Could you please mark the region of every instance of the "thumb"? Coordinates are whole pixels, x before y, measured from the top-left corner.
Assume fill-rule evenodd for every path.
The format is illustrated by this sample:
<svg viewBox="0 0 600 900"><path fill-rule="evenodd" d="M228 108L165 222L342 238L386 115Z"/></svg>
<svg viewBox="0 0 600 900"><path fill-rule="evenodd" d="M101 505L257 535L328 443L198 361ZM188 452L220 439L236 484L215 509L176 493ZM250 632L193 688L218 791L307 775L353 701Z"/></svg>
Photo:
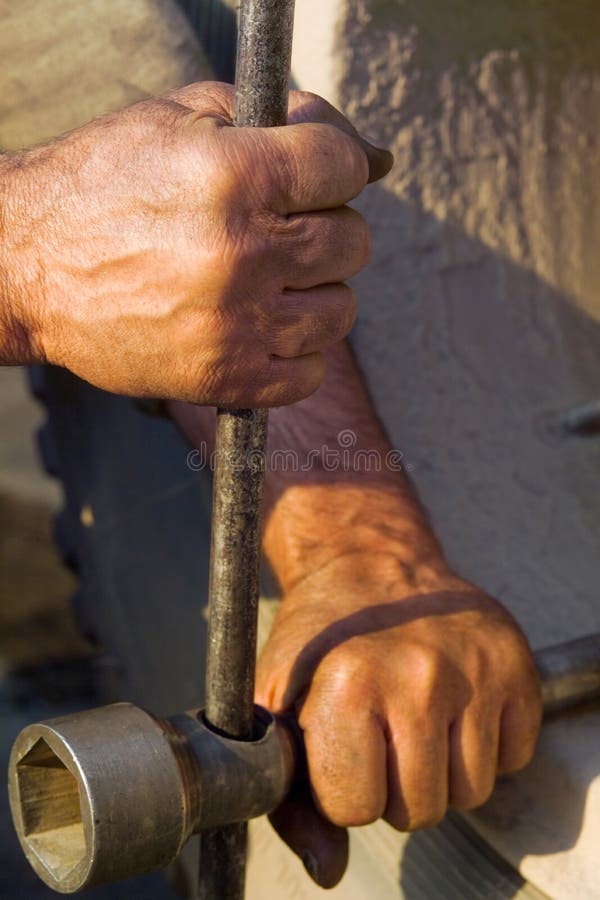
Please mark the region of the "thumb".
<svg viewBox="0 0 600 900"><path fill-rule="evenodd" d="M359 140L365 151L369 162L369 183L375 182L383 178L392 169L394 162L394 156L389 150L377 147L358 135Z"/></svg>
<svg viewBox="0 0 600 900"><path fill-rule="evenodd" d="M389 150L378 147L359 134L349 120L333 106L317 95L293 90L290 94L288 124L295 124L306 122L331 124L355 139L366 154L369 166L369 183L377 181L384 177L392 168L394 161L393 155Z"/></svg>
<svg viewBox="0 0 600 900"><path fill-rule="evenodd" d="M323 817L318 811L313 800L302 732L294 715L288 712L278 716L280 724L288 729L296 751L296 768L291 790L279 807L270 814L269 818L272 825L286 844L302 861L310 877L322 888L333 888L341 879L348 864L348 833L346 829L335 825Z"/></svg>
<svg viewBox="0 0 600 900"><path fill-rule="evenodd" d="M282 839L302 861L310 877L322 888L332 888L338 884L346 869L348 861L348 833L346 829L336 826L322 817L317 811L312 800L310 788L304 780L296 783L289 795L283 802L269 817L271 823Z"/></svg>
<svg viewBox="0 0 600 900"><path fill-rule="evenodd" d="M298 124L304 122L331 124L355 139L366 154L369 166L369 184L384 177L392 169L394 158L390 151L378 147L361 136L347 118L324 99L315 94L291 90L289 100L289 111L288 124ZM202 115L219 117L228 123L232 123L235 106L235 90L232 85L216 82L200 82L176 89L166 94L166 98L189 108Z"/></svg>

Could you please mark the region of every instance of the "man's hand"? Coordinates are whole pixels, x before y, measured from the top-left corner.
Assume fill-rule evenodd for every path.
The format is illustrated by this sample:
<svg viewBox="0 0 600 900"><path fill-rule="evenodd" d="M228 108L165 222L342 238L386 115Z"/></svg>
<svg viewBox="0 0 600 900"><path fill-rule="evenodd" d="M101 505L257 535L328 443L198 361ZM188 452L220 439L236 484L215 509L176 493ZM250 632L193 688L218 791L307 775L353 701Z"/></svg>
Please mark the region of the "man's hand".
<svg viewBox="0 0 600 900"><path fill-rule="evenodd" d="M374 413L349 349L342 343L328 353L327 377L315 395L292 407L274 410L269 419L269 466L266 475L264 547L283 594L280 610L259 663L257 701L276 711L291 711L305 735L309 776L270 818L284 840L301 856L310 874L325 888L336 884L346 868L348 848L346 825L360 825L382 817L400 830L430 826L442 817L448 805L464 808L480 805L491 792L496 774L520 768L531 759L541 720L540 692L535 666L526 641L510 614L481 590L453 574L405 473L386 463L393 450ZM210 439L215 417L213 411L174 403L170 410L194 445ZM276 453L296 452L297 465L278 465ZM352 452L345 459L340 438L352 436Z"/></svg>
<svg viewBox="0 0 600 900"><path fill-rule="evenodd" d="M233 88L211 83L188 87L96 121L47 146L0 160L2 180L0 211L0 363L47 361L61 365L101 388L128 395L167 397L214 405L267 406L291 403L313 392L325 372L322 351L346 334L354 321L355 301L345 282L367 263L370 247L368 228L360 215L344 205L391 166L391 156L364 143L341 115L313 95L292 93L289 126L271 129L232 129Z"/></svg>
<svg viewBox="0 0 600 900"><path fill-rule="evenodd" d="M403 471L392 471L384 464L392 448L374 414L348 348L341 344L329 352L326 380L313 396L293 407L275 410L270 416L269 453L296 451L299 466L273 464L267 471L264 547L283 594L281 606L258 665L257 701L277 712L292 712L304 734L308 766L307 776L270 819L283 838L303 860L309 873L324 887L334 886L344 873L348 851L347 826L365 824L381 817L403 831L433 825L449 807L470 808L486 801L497 774L524 767L533 753L541 719L540 691L534 663L526 641L510 614L487 594L454 574ZM185 404L171 404L172 413L194 445L210 439L215 413ZM348 460L334 466L324 450L340 447L340 435L351 433L355 442ZM373 453L382 465L373 465Z"/></svg>
<svg viewBox="0 0 600 900"><path fill-rule="evenodd" d="M306 782L272 817L272 822L290 847L301 856L312 876L324 887L331 887L342 877L347 861L347 839L343 828L372 822L382 817L401 831L431 826L441 819L449 806L465 810L482 804L491 793L496 775L522 768L532 757L540 721L539 690L535 670L525 639L508 613L488 596L443 568L420 584L393 578L388 560L380 566L376 546L373 551L334 561L296 585L284 598L272 632L259 663L257 701L277 712L294 711L305 738L310 786Z"/></svg>

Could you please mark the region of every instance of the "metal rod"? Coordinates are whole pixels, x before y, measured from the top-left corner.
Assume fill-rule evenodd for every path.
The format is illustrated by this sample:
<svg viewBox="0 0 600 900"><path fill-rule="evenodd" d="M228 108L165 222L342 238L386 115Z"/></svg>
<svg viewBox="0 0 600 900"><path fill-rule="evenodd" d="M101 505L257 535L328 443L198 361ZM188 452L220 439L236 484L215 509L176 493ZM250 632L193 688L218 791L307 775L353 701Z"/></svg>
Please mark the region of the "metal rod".
<svg viewBox="0 0 600 900"><path fill-rule="evenodd" d="M534 654L541 683L543 705L545 714L550 714L575 707L579 704L600 698L600 633L587 636L539 650Z"/></svg>
<svg viewBox="0 0 600 900"><path fill-rule="evenodd" d="M15 740L9 765L9 796L16 832L28 860L42 880L56 891L67 893L150 872L173 861L192 832L210 836L201 876L202 898L237 897L243 888L245 859L235 823L273 810L284 800L294 779L306 777L306 762L301 733L287 715L276 719L265 710L256 712L256 739L251 742L225 738L206 725L201 711L195 710L160 719L126 702L27 726ZM545 714L572 709L582 703L600 699L600 634L594 634L535 652Z"/></svg>
<svg viewBox="0 0 600 900"><path fill-rule="evenodd" d="M261 516L268 415L266 410L220 410L218 414L216 442L217 464L214 483L206 686L206 719L212 727L230 737L248 741L252 736L261 532ZM268 127L286 124L293 24L294 0L241 0L236 69L236 109L235 122L237 126ZM247 826L243 823L202 833L200 846L199 900L240 900L244 897Z"/></svg>
<svg viewBox="0 0 600 900"><path fill-rule="evenodd" d="M267 422L267 411L241 410L230 412L219 410L216 445L217 464L214 484L206 686L206 718L213 727L231 737L246 740L252 738L257 605L259 584L260 543L260 513L263 483L263 464Z"/></svg>

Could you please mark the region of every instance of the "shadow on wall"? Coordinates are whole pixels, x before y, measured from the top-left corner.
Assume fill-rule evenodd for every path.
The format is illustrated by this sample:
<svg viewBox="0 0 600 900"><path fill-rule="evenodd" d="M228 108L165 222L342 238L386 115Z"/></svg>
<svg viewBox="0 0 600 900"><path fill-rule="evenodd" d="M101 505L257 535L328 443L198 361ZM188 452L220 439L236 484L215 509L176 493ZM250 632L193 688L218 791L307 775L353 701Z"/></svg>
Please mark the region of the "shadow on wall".
<svg viewBox="0 0 600 900"><path fill-rule="evenodd" d="M444 3L433 0L359 0L348 13L348 20L359 19L366 11L369 31L386 30L400 34L407 28L416 28L420 36L416 59L417 65L425 67L428 72L444 70L451 66L480 61L489 52L518 50L547 63L549 76L559 79L575 67L596 72L600 71L600 60L597 53L600 30L600 10L593 0L581 0L576 5L564 0L487 0L474 4L467 0L450 0Z"/></svg>
<svg viewBox="0 0 600 900"><path fill-rule="evenodd" d="M600 201L598 194L600 115L600 13L596 3L508 2L397 3L360 0L349 10L338 44L346 66L341 89L344 108L360 129L395 151L397 163L385 186L375 186L357 203L374 227L373 266L356 280L362 307L353 342L377 408L395 445L401 449L452 563L503 601L522 623L536 648L599 629L597 545L600 538L598 441L566 432L565 411L597 399L600 391L599 269ZM553 854L574 847L580 834L588 789L600 769L600 752L584 735L587 712L573 714L570 726L551 723L546 749L525 773L500 783L488 815L509 832L518 827L520 856ZM422 837L414 836L406 845L400 878L407 897L416 899L414 871L424 864Z"/></svg>

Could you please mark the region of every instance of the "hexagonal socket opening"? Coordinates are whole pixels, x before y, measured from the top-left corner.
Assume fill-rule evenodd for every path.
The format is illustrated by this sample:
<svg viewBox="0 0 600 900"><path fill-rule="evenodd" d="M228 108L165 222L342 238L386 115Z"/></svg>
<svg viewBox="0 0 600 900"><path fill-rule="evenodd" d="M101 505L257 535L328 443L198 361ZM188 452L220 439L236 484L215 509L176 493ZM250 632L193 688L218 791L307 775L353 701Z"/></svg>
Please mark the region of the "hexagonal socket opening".
<svg viewBox="0 0 600 900"><path fill-rule="evenodd" d="M43 738L40 738L16 765L20 806L25 839L36 856L58 882L65 878L85 856L86 848L79 792L77 780Z"/></svg>

